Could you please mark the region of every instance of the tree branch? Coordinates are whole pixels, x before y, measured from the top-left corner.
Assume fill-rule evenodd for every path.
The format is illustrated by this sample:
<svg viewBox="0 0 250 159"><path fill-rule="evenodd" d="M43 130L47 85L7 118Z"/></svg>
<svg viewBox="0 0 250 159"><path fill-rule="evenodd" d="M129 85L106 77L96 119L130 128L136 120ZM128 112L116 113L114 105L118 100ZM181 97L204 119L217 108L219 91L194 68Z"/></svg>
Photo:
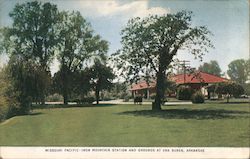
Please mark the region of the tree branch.
<svg viewBox="0 0 250 159"><path fill-rule="evenodd" d="M156 73L158 73L158 72L155 65L154 64L148 53L146 53L148 59L153 68Z"/></svg>

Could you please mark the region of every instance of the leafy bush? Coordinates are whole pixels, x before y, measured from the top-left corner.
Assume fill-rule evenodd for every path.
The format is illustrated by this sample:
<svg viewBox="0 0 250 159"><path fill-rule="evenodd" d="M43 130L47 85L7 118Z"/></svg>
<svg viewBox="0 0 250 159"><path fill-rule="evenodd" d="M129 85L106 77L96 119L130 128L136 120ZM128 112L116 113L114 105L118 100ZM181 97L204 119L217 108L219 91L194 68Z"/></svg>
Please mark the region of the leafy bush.
<svg viewBox="0 0 250 159"><path fill-rule="evenodd" d="M54 94L50 95L49 95L46 100L46 101L53 102L59 102L63 101L63 96L57 93Z"/></svg>
<svg viewBox="0 0 250 159"><path fill-rule="evenodd" d="M179 88L178 86L177 93L177 99L182 100L190 100L193 93L194 93L193 89L189 86L180 86Z"/></svg>
<svg viewBox="0 0 250 159"><path fill-rule="evenodd" d="M155 93L154 93L150 95L150 97L153 101L155 99L156 95Z"/></svg>
<svg viewBox="0 0 250 159"><path fill-rule="evenodd" d="M81 99L77 99L73 101L76 102L79 104L92 104L95 100L95 98L93 97L85 97Z"/></svg>
<svg viewBox="0 0 250 159"><path fill-rule="evenodd" d="M4 120L4 118L5 120L8 113L8 104L6 99L7 98L1 95L0 96L0 121Z"/></svg>
<svg viewBox="0 0 250 159"><path fill-rule="evenodd" d="M123 99L124 102L128 102L130 98L129 96L125 96Z"/></svg>
<svg viewBox="0 0 250 159"><path fill-rule="evenodd" d="M205 99L203 94L199 91L193 94L191 99L192 101L192 103L204 103Z"/></svg>
<svg viewBox="0 0 250 159"><path fill-rule="evenodd" d="M17 98L18 92L14 91L11 79L7 74L5 69L1 69L3 70L0 70L0 121L4 120L13 116L19 113L20 111L20 105L17 100Z"/></svg>

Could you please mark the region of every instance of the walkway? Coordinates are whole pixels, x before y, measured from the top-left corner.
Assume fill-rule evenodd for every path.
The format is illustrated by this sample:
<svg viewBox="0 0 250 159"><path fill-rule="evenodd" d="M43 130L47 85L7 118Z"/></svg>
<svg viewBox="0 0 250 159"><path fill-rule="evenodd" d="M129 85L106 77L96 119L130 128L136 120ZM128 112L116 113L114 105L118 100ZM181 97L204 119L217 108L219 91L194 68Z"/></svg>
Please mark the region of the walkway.
<svg viewBox="0 0 250 159"><path fill-rule="evenodd" d="M134 105L134 102L123 102L123 100L121 99L116 100L104 101L99 101L100 104L123 104ZM188 101L177 101L175 102L165 102L164 106L165 105L178 105L183 104L181 105L185 104L184 105L188 104L192 104L192 102ZM148 102L149 101L145 102L142 102L142 104L152 104L152 102ZM94 104L96 103L95 101Z"/></svg>

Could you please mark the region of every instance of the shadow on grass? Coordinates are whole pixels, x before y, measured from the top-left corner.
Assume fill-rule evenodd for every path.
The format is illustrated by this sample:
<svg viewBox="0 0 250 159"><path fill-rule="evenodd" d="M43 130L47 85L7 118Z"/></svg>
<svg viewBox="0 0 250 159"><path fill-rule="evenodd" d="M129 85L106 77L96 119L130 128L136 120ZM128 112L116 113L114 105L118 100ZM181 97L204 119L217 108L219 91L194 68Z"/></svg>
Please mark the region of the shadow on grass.
<svg viewBox="0 0 250 159"><path fill-rule="evenodd" d="M115 104L97 104L99 105L95 104L71 104L67 105L61 104L46 104L44 105L34 105L33 104L32 109L43 109L58 108L74 108L78 107L76 108L92 107L108 107L117 105Z"/></svg>
<svg viewBox="0 0 250 159"><path fill-rule="evenodd" d="M38 112L34 113L26 114L32 116L44 114L45 113Z"/></svg>
<svg viewBox="0 0 250 159"><path fill-rule="evenodd" d="M145 110L129 111L118 113L120 115L131 115L135 116L154 117L166 119L195 119L199 120L212 119L223 119L228 118L226 119L241 118L245 118L249 117L249 113L244 111L232 111L221 109L216 110L206 109L201 109L197 110L191 109L168 109L170 110L155 111L149 110Z"/></svg>

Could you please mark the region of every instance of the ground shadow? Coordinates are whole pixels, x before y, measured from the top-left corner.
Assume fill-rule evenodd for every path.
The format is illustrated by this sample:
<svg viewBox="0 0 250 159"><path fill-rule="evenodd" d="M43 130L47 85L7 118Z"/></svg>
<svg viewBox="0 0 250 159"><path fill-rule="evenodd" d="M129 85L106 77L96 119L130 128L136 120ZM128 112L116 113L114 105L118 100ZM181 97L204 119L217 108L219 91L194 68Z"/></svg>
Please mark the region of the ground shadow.
<svg viewBox="0 0 250 159"><path fill-rule="evenodd" d="M38 112L34 112L36 113L30 113L26 115L28 115L32 116L44 114L45 113Z"/></svg>
<svg viewBox="0 0 250 159"><path fill-rule="evenodd" d="M89 107L108 107L117 105L115 104L97 104L99 105L95 104L67 104L69 105L61 104L46 104L44 105L34 105L33 104L32 109L42 109L57 108L73 108L78 107L78 108L82 107L80 108Z"/></svg>
<svg viewBox="0 0 250 159"><path fill-rule="evenodd" d="M232 111L221 109L212 110L212 109L170 109L166 110L159 111L145 110L129 111L118 113L120 115L131 115L135 116L154 117L166 119L195 119L199 120L210 119L216 119L235 118L245 118L249 117L249 112L241 111Z"/></svg>
<svg viewBox="0 0 250 159"><path fill-rule="evenodd" d="M19 114L14 116L33 116L45 114L41 112L33 112L31 111L30 113L26 114ZM13 117L12 115L10 118Z"/></svg>

